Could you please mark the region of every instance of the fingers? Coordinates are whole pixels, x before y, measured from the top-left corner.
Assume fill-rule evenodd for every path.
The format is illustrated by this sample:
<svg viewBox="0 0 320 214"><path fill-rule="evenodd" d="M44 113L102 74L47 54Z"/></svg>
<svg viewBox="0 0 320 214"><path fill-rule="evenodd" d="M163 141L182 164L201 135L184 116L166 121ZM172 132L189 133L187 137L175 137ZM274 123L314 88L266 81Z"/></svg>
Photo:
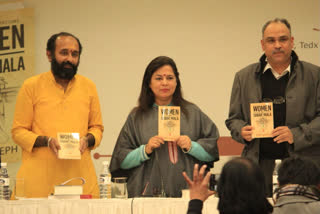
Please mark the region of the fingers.
<svg viewBox="0 0 320 214"><path fill-rule="evenodd" d="M293 142L293 135L290 129L286 126L281 126L276 128L275 128L272 133L272 136L275 137L274 140L274 142L280 143L285 142L289 142L291 145Z"/></svg>
<svg viewBox="0 0 320 214"><path fill-rule="evenodd" d="M191 187L193 182L192 182L188 176L187 176L186 172L183 172L182 174L184 178L188 184L189 187Z"/></svg>
<svg viewBox="0 0 320 214"><path fill-rule="evenodd" d="M50 149L54 152L57 157L58 154L58 150L62 149L61 148L58 142L55 138L51 138L49 145Z"/></svg>
<svg viewBox="0 0 320 214"><path fill-rule="evenodd" d="M185 179L189 186L190 192L190 199L198 199L202 201L205 201L207 198L215 193L214 191L210 191L208 188L208 184L210 179L211 173L209 172L204 176L207 167L208 166L204 165L198 171L199 165L197 164L194 165L193 177L193 181L191 181L184 171L183 174L183 175Z"/></svg>
<svg viewBox="0 0 320 214"><path fill-rule="evenodd" d="M204 178L204 174L207 167L208 166L204 165L199 169L201 170L198 170L199 166L200 165L196 164L194 165L193 178L193 182L196 183L201 182L199 183L203 182ZM210 173L208 172L206 176L207 178L208 176L208 182L210 178Z"/></svg>
<svg viewBox="0 0 320 214"><path fill-rule="evenodd" d="M180 136L179 139L178 137L176 141L178 146L183 149L189 150L191 147L191 139L187 136L185 135Z"/></svg>
<svg viewBox="0 0 320 214"><path fill-rule="evenodd" d="M157 146L157 148L162 144L164 144L164 139L162 137L158 136L155 136L151 138L150 139L148 143L152 143L150 144L155 145Z"/></svg>
<svg viewBox="0 0 320 214"><path fill-rule="evenodd" d="M252 139L252 133L253 127L251 126L244 126L243 128L242 126L241 133L242 138L246 140L247 141L251 141Z"/></svg>
<svg viewBox="0 0 320 214"><path fill-rule="evenodd" d="M84 138L83 136L80 140L80 144L79 149L81 153L81 154L85 151L88 146L88 138L84 136Z"/></svg>
<svg viewBox="0 0 320 214"><path fill-rule="evenodd" d="M242 138L249 142L252 141L253 137L252 139L252 134L248 134L250 135L242 135Z"/></svg>
<svg viewBox="0 0 320 214"><path fill-rule="evenodd" d="M159 148L161 146L161 142L157 141L150 141L152 142L148 143L152 149L157 148Z"/></svg>
<svg viewBox="0 0 320 214"><path fill-rule="evenodd" d="M56 149L59 150L61 149L61 147L58 141L56 140L58 139L53 138L53 142L55 142L53 144Z"/></svg>
<svg viewBox="0 0 320 214"><path fill-rule="evenodd" d="M161 143L159 144L164 144L164 138L160 136L154 136L153 138L155 141ZM151 139L152 139L152 138L151 137Z"/></svg>
<svg viewBox="0 0 320 214"><path fill-rule="evenodd" d="M193 181L191 181L191 180L186 173L187 172L183 172L182 174L184 178L190 187L194 184L200 183L204 183L206 186L209 182L211 173L209 171L206 175L204 179L203 176L207 167L208 166L204 165L198 171L199 165L197 164L194 165L193 176Z"/></svg>
<svg viewBox="0 0 320 214"><path fill-rule="evenodd" d="M160 144L164 144L164 139L162 137L158 136L153 136L155 137L151 137L148 142L146 146L145 145L145 150L147 154L151 154L155 148L158 148L162 145Z"/></svg>
<svg viewBox="0 0 320 214"><path fill-rule="evenodd" d="M204 178L203 181L206 185L209 183L211 174L209 171Z"/></svg>
<svg viewBox="0 0 320 214"><path fill-rule="evenodd" d="M197 182L198 178L198 169L199 165L197 164L194 165L193 176L193 182Z"/></svg>
<svg viewBox="0 0 320 214"><path fill-rule="evenodd" d="M272 132L273 137L275 137L282 134L286 133L287 129L286 131L286 127L282 126L278 126L280 127L275 128Z"/></svg>
<svg viewBox="0 0 320 214"><path fill-rule="evenodd" d="M286 134L282 134L278 135L275 139L274 137L273 141L278 143L285 142L287 138Z"/></svg>
<svg viewBox="0 0 320 214"><path fill-rule="evenodd" d="M290 136L282 135L277 136L279 137L274 138L274 142L279 143L287 142L291 144L292 142L293 144L293 141L291 137Z"/></svg>
<svg viewBox="0 0 320 214"><path fill-rule="evenodd" d="M57 149L54 145L50 147L52 148L52 149L55 154L57 155L58 150Z"/></svg>
<svg viewBox="0 0 320 214"><path fill-rule="evenodd" d="M200 168L199 175L199 180L202 181L203 181L203 177L205 172L205 170L207 167L208 166L204 165ZM210 173L208 172L206 176Z"/></svg>
<svg viewBox="0 0 320 214"><path fill-rule="evenodd" d="M80 148L79 148L81 155L85 150L85 145L84 147L85 143L81 143Z"/></svg>
<svg viewBox="0 0 320 214"><path fill-rule="evenodd" d="M56 145L57 150L60 150L61 148L60 144L58 142Z"/></svg>
<svg viewBox="0 0 320 214"><path fill-rule="evenodd" d="M253 127L248 125L241 128L243 129L240 130L245 131L252 131L253 129Z"/></svg>

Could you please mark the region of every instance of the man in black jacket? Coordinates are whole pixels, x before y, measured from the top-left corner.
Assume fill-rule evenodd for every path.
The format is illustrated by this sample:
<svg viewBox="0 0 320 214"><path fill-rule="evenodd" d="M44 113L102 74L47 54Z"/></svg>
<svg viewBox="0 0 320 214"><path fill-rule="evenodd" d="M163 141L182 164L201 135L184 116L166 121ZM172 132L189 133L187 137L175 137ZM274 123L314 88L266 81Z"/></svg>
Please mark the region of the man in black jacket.
<svg viewBox="0 0 320 214"><path fill-rule="evenodd" d="M290 25L286 19L276 19L267 22L262 29L262 35L261 45L264 53L259 62L250 65L242 69L236 73L231 94L229 115L226 121L226 126L230 130L232 138L238 142L245 145L242 155L255 161L261 168L265 176L268 197L272 195L272 176L275 164L275 159L283 159L294 154L298 154L302 156L311 156L320 166L320 67L303 61L299 60L297 54L293 51L294 43ZM255 128L251 124L250 107L250 103L264 103L267 102L273 102L273 110L274 128L270 137L266 138L253 138L252 135Z"/></svg>

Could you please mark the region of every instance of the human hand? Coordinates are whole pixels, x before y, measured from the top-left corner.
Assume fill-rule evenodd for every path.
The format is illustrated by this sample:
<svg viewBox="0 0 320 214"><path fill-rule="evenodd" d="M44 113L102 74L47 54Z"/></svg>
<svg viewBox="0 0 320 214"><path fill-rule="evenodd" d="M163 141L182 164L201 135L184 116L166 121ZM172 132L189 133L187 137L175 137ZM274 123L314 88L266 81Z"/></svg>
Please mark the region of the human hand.
<svg viewBox="0 0 320 214"><path fill-rule="evenodd" d="M208 185L210 178L211 173L209 172L204 176L205 170L207 166L205 165L204 164L198 172L198 169L199 165L197 164L194 165L193 177L193 181L192 182L188 176L187 176L186 172L183 172L184 179L185 179L188 184L190 191L190 199L198 199L202 201L205 201L207 198L215 193L214 191L209 190Z"/></svg>
<svg viewBox="0 0 320 214"><path fill-rule="evenodd" d="M250 142L250 140L251 142L253 138L252 137L252 133L253 127L251 126L247 126L249 125L242 127L241 131L241 135L243 139Z"/></svg>
<svg viewBox="0 0 320 214"><path fill-rule="evenodd" d="M80 143L79 141L80 146L79 144L79 149L81 153L82 154L88 147L88 137L84 136L80 138Z"/></svg>
<svg viewBox="0 0 320 214"><path fill-rule="evenodd" d="M280 126L276 128L272 131L272 137L276 137L272 140L274 140L274 142L278 143L289 142L287 143L292 144L293 142L293 135L290 129L286 126Z"/></svg>
<svg viewBox="0 0 320 214"><path fill-rule="evenodd" d="M62 149L61 148L56 138L49 138L48 143L48 147L54 152L57 157L58 155L58 150Z"/></svg>
<svg viewBox="0 0 320 214"><path fill-rule="evenodd" d="M151 137L148 142L146 146L145 145L145 150L147 154L151 154L155 148L158 148L162 145L160 144L164 144L164 139L162 137L158 136L153 136L155 137Z"/></svg>
<svg viewBox="0 0 320 214"><path fill-rule="evenodd" d="M189 151L191 147L191 139L187 136L185 135L181 135L183 136L178 137L175 141L180 148L184 150Z"/></svg>

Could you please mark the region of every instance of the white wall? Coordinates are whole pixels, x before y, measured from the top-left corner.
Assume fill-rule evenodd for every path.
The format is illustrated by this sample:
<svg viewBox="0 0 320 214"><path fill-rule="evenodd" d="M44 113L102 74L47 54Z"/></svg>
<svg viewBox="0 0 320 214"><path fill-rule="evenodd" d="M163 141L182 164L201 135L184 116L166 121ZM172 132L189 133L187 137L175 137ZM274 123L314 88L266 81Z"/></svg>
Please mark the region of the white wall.
<svg viewBox="0 0 320 214"><path fill-rule="evenodd" d="M251 63L256 62L262 53L260 43L262 25L267 21L276 17L286 17L292 25L292 30L297 46L296 50L300 58L319 65L319 48L309 49L303 49L299 46L301 41L319 43L320 33L311 29L320 27L319 11L320 5L319 0L270 0L266 1L246 0L237 1L227 0L222 1L214 0L63 0L24 0L24 6L35 8L35 60L36 74L47 71L50 66L45 55L46 40L53 34L62 31L67 31L79 36L84 48L79 69L79 73L88 77L96 83L100 98L105 128L104 136L101 145L96 151L105 154L111 154L119 132L129 112L136 104L140 89L144 70L149 62L154 58L160 55L166 55L172 57L176 62L180 72L183 90L185 98L195 103L215 122L223 136L228 136L229 132L225 127L224 122L228 114L229 99L234 76L239 69Z"/></svg>

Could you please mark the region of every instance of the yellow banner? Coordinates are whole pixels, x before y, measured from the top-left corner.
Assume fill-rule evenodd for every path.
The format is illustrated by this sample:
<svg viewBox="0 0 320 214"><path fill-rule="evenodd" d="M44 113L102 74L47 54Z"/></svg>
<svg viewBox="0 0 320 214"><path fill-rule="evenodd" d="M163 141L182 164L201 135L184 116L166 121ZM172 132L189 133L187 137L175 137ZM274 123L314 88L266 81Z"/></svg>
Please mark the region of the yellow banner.
<svg viewBox="0 0 320 214"><path fill-rule="evenodd" d="M11 129L15 106L16 96L24 80L33 75L34 71L34 13L33 9L17 9L19 10L1 11L0 16L0 154L3 162L18 162L21 158L21 148L14 143L11 138Z"/></svg>

